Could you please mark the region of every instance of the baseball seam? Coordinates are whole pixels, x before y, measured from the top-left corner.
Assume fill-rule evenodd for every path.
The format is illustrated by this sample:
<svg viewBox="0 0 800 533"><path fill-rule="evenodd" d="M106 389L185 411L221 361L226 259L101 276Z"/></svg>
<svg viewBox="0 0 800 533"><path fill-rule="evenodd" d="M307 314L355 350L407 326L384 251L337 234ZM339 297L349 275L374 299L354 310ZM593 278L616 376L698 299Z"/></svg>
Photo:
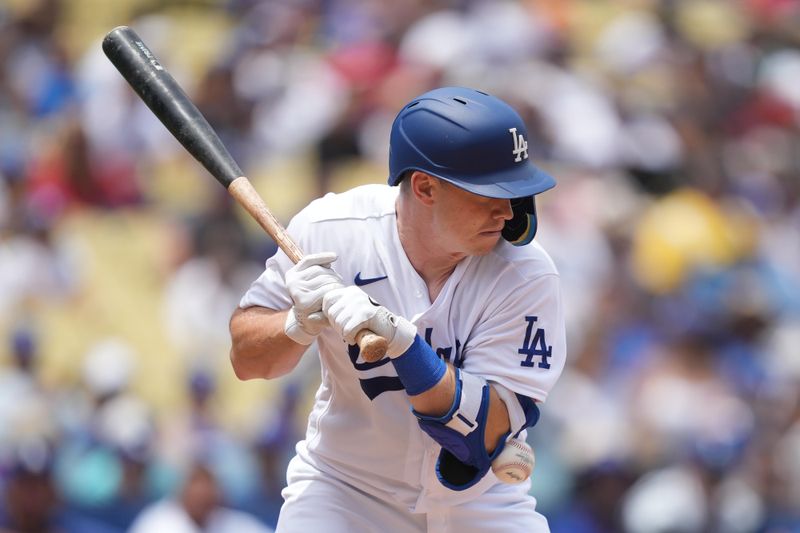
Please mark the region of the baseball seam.
<svg viewBox="0 0 800 533"><path fill-rule="evenodd" d="M532 474L533 466L533 462L525 459L520 459L520 457L527 457L528 453L527 446L523 443L512 440L506 443L514 452L513 456L516 460L504 463L493 469L496 475L503 475L521 481L527 478Z"/></svg>

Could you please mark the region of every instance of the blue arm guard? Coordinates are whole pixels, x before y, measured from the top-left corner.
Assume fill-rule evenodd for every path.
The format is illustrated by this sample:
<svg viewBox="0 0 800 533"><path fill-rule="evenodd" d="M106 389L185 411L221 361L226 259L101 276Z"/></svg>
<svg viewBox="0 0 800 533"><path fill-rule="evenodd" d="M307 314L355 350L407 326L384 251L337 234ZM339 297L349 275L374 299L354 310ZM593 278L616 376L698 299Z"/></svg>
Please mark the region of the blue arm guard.
<svg viewBox="0 0 800 533"><path fill-rule="evenodd" d="M481 480L491 467L491 462L503 449L507 435L500 439L497 446L491 456L487 453L484 443L485 428L489 405L489 385L482 379L456 369L456 390L453 404L448 412L440 417L431 417L413 411L422 430L443 446L437 462L437 477L443 485L453 490L465 490Z"/></svg>

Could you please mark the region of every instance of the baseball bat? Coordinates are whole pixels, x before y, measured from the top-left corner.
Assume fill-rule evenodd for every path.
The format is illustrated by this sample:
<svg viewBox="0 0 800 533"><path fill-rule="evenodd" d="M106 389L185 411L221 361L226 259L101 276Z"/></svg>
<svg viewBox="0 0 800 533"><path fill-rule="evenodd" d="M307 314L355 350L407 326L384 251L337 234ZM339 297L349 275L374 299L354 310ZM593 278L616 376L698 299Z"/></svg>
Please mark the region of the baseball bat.
<svg viewBox="0 0 800 533"><path fill-rule="evenodd" d="M119 26L108 33L102 41L103 51L115 67L154 114L193 157L205 167L209 172L263 228L295 264L300 260L303 254L286 230L273 215L232 157L212 127L175 80L160 63L138 35L128 26ZM363 330L356 336L363 359L369 362L377 361L384 356L387 344L386 340L368 330Z"/></svg>

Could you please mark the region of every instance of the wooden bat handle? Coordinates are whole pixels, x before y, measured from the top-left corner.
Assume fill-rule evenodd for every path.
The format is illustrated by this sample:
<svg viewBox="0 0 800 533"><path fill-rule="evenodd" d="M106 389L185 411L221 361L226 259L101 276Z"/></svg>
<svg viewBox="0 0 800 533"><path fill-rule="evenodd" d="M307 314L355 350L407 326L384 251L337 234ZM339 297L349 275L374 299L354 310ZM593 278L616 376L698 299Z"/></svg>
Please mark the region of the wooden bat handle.
<svg viewBox="0 0 800 533"><path fill-rule="evenodd" d="M279 247L286 253L293 263L299 262L303 256L302 252L285 229L275 217L266 205L261 197L253 187L248 178L242 176L233 180L228 187L228 191L238 202L276 242Z"/></svg>
<svg viewBox="0 0 800 533"><path fill-rule="evenodd" d="M303 258L302 252L285 229L274 216L250 182L246 177L242 176L233 180L227 190L237 201L277 243L277 244L295 264ZM368 362L376 362L384 357L388 343L385 339L368 330L362 330L357 334L356 338L363 359Z"/></svg>

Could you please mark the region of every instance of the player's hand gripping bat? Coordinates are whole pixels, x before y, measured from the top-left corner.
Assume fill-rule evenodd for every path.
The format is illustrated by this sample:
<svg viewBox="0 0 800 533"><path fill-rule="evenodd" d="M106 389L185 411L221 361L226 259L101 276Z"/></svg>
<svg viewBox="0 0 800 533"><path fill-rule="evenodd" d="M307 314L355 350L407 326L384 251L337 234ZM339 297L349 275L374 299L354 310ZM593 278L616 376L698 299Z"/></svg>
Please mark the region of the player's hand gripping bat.
<svg viewBox="0 0 800 533"><path fill-rule="evenodd" d="M139 36L129 27L121 26L114 29L105 36L102 45L104 53L144 102L188 152L213 175L275 241L293 262L297 263L302 257L302 252L267 207L207 121L174 79L158 61ZM385 355L387 340L367 330L362 330L357 337L363 359L371 363L380 359Z"/></svg>

